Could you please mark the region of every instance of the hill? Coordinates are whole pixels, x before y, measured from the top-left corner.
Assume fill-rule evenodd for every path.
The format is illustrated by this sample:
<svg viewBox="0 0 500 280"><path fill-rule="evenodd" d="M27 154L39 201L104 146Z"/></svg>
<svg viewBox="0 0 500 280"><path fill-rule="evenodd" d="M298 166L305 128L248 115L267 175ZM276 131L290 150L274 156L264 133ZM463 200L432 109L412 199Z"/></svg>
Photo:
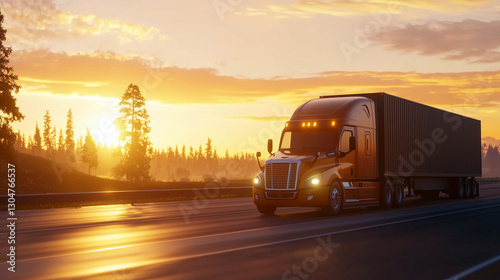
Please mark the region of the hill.
<svg viewBox="0 0 500 280"><path fill-rule="evenodd" d="M93 176L83 173L66 164L41 157L23 153L17 153L15 159L11 163L16 166L16 194L66 193L77 192L111 191L130 190L144 190L161 189L184 188L202 188L211 182L170 182L152 181L140 183L136 183ZM225 187L251 185L251 181L242 180L241 181L219 182L216 185ZM1 183L0 192L7 194L7 177L4 176L0 179ZM2 163L1 170L3 174L7 174L6 170L7 164Z"/></svg>

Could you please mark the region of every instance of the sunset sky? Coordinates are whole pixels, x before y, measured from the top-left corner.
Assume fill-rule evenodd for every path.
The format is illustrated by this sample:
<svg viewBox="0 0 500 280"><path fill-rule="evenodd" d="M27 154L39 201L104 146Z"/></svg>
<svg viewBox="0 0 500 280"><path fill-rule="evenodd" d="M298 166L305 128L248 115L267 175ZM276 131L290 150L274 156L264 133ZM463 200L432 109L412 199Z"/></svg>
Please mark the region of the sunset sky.
<svg viewBox="0 0 500 280"><path fill-rule="evenodd" d="M27 118L13 127L27 134L33 134L36 120L41 127L45 110L49 110L58 130L64 128L68 109L73 109L76 135L84 135L87 126L98 142L115 143L117 135L112 122L118 115L118 101L129 84L137 84L147 100L147 109L151 117L151 140L156 148L186 144L197 147L211 137L218 153L265 150L267 138L278 139L284 124L299 104L321 95L381 91L482 120L482 137L500 138L500 1L470 0L438 1L431 0L417 1L337 1L243 0L95 1L36 1L2 0L0 6L7 32L7 45L12 47L11 63L23 88L17 96L18 105Z"/></svg>

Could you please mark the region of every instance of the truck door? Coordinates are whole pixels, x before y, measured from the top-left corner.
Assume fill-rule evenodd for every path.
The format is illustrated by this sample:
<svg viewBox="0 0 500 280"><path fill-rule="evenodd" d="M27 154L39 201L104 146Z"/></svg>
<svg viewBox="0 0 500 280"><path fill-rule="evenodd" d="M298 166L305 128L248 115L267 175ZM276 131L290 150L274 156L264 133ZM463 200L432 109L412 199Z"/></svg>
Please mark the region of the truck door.
<svg viewBox="0 0 500 280"><path fill-rule="evenodd" d="M354 199L357 197L356 188L356 184L354 184L350 181L355 177L357 165L356 164L357 158L356 154L356 149L338 160L341 165L341 175L344 182L345 196L346 199ZM343 152L349 152L349 139L351 136L355 136L355 131L354 127L345 126L342 130L340 138L339 150Z"/></svg>

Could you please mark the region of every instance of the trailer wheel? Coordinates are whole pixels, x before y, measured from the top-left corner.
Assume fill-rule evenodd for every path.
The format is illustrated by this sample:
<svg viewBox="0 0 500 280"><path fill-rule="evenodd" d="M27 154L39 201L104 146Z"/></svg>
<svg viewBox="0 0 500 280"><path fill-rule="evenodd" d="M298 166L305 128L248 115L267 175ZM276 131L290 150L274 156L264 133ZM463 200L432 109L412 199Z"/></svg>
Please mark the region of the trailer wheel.
<svg viewBox="0 0 500 280"><path fill-rule="evenodd" d="M399 208L402 206L404 199L404 185L402 181L398 180L393 183L394 189L393 194L393 198L392 207L395 208Z"/></svg>
<svg viewBox="0 0 500 280"><path fill-rule="evenodd" d="M387 178L385 182L382 187L381 189L380 187L379 198L379 204L380 208L385 209L391 207L393 200L393 187L391 181Z"/></svg>
<svg viewBox="0 0 500 280"><path fill-rule="evenodd" d="M256 205L259 212L266 215L273 215L277 209L277 207L276 206L266 205L258 204Z"/></svg>
<svg viewBox="0 0 500 280"><path fill-rule="evenodd" d="M467 179L466 177L464 187L464 198L468 198L471 197L471 179Z"/></svg>
<svg viewBox="0 0 500 280"><path fill-rule="evenodd" d="M478 183L476 179L477 178L471 178L471 196L469 197L474 198L478 196Z"/></svg>
<svg viewBox="0 0 500 280"><path fill-rule="evenodd" d="M331 215L338 215L343 209L343 201L344 201L342 189L340 185L337 181L334 181L330 189L328 205L327 206L323 208L325 212Z"/></svg>
<svg viewBox="0 0 500 280"><path fill-rule="evenodd" d="M453 198L463 198L464 196L464 189L465 191L464 183L462 178L457 178L459 179L456 179L455 183L452 188L452 191L450 196Z"/></svg>

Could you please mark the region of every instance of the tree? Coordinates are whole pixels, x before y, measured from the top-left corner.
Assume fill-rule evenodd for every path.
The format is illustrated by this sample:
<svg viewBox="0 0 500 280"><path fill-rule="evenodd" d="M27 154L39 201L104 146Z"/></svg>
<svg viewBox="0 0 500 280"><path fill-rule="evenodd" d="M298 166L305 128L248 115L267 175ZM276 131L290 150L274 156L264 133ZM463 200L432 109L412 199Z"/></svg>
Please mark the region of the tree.
<svg viewBox="0 0 500 280"><path fill-rule="evenodd" d="M205 152L205 156L207 160L211 160L213 156L212 143L211 139L209 137L207 140Z"/></svg>
<svg viewBox="0 0 500 280"><path fill-rule="evenodd" d="M81 160L84 163L88 164L88 173L90 176L90 172L91 168L96 168L98 164L98 160L97 147L94 140L91 135L88 128L87 129L84 145L83 144Z"/></svg>
<svg viewBox="0 0 500 280"><path fill-rule="evenodd" d="M181 157L183 161L185 161L187 156L186 151L186 147L184 143L182 147Z"/></svg>
<svg viewBox="0 0 500 280"><path fill-rule="evenodd" d="M50 135L50 144L52 148L51 153L50 151L50 155L52 158L55 154L56 149L57 151L57 130L55 124L52 128Z"/></svg>
<svg viewBox="0 0 500 280"><path fill-rule="evenodd" d="M42 147L41 139L40 130L38 126L38 122L36 122L36 125L34 137L34 145L33 147L36 154L38 154L40 151Z"/></svg>
<svg viewBox="0 0 500 280"><path fill-rule="evenodd" d="M16 98L12 95L18 93L21 87L17 82L18 76L14 74L13 67L8 66L9 64L9 56L12 52L12 48L4 46L4 42L6 39L7 30L3 28L3 23L4 17L0 10L0 154L2 155L1 159L11 159L13 155L13 146L17 137L13 131L11 123L16 121L20 121L25 118L21 113L16 105Z"/></svg>
<svg viewBox="0 0 500 280"><path fill-rule="evenodd" d="M149 134L151 130L150 125L150 118L145 107L145 99L142 95L138 86L130 84L123 95L120 104L120 117L115 121L120 134L119 140L123 143L121 162L114 168L114 172L117 177L121 177L126 176L127 180L132 181L141 181L150 179L149 172L152 153L151 143L149 139Z"/></svg>
<svg viewBox="0 0 500 280"><path fill-rule="evenodd" d="M74 129L72 111L70 108L67 114L67 119L65 135L66 135L65 142L65 147L66 153L70 160L70 161L75 162L75 148Z"/></svg>
<svg viewBox="0 0 500 280"><path fill-rule="evenodd" d="M43 144L46 150L49 151L52 149L51 136L51 119L50 115L49 110L46 110L46 112L44 116L43 135Z"/></svg>
<svg viewBox="0 0 500 280"><path fill-rule="evenodd" d="M61 128L59 132L58 145L58 151L59 153L63 153L65 149L65 145L64 140L63 131Z"/></svg>

